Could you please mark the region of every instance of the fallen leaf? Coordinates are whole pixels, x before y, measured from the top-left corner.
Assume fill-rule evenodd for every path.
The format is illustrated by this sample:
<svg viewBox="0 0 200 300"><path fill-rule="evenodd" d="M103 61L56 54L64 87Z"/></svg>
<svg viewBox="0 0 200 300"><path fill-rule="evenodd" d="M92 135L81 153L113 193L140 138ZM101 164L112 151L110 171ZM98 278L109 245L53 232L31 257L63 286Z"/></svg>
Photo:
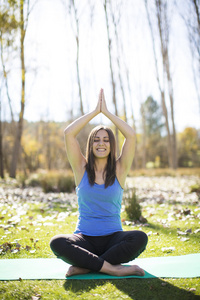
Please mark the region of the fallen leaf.
<svg viewBox="0 0 200 300"><path fill-rule="evenodd" d="M41 297L33 296L32 295L32 300L39 300L40 298Z"/></svg>
<svg viewBox="0 0 200 300"><path fill-rule="evenodd" d="M187 233L182 231L177 231L177 234L180 235L187 235Z"/></svg>
<svg viewBox="0 0 200 300"><path fill-rule="evenodd" d="M161 285L162 286L166 286L168 284L166 282L162 282Z"/></svg>
<svg viewBox="0 0 200 300"><path fill-rule="evenodd" d="M185 241L189 240L189 238L183 237L180 239L180 241L185 242Z"/></svg>
<svg viewBox="0 0 200 300"><path fill-rule="evenodd" d="M32 254L36 252L36 249L32 250L28 251L31 253L32 253Z"/></svg>
<svg viewBox="0 0 200 300"><path fill-rule="evenodd" d="M20 230L24 230L29 231L25 226L23 226L19 227Z"/></svg>
<svg viewBox="0 0 200 300"><path fill-rule="evenodd" d="M147 234L147 236L150 236L152 233L152 231L149 231Z"/></svg>
<svg viewBox="0 0 200 300"><path fill-rule="evenodd" d="M188 233L192 233L192 229L188 229L184 232Z"/></svg>
<svg viewBox="0 0 200 300"><path fill-rule="evenodd" d="M19 252L19 249L14 249L10 251L12 252L11 253L15 254L15 253Z"/></svg>
<svg viewBox="0 0 200 300"><path fill-rule="evenodd" d="M160 249L164 252L168 252L166 253L171 252L175 250L175 247L164 247Z"/></svg>
<svg viewBox="0 0 200 300"><path fill-rule="evenodd" d="M190 288L189 291L194 292L192 291L196 291L196 288Z"/></svg>
<svg viewBox="0 0 200 300"><path fill-rule="evenodd" d="M26 247L24 249L28 251L30 251L32 248L30 246L26 245Z"/></svg>

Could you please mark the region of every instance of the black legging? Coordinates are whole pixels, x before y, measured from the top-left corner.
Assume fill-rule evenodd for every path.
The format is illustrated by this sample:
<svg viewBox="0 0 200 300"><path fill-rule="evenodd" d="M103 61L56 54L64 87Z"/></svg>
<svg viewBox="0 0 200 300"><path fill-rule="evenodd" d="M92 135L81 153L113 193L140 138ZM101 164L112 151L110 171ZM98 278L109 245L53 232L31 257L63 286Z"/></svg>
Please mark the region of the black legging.
<svg viewBox="0 0 200 300"><path fill-rule="evenodd" d="M50 244L51 249L57 257L70 264L79 267L88 269L92 271L100 271L103 265L104 260L108 262L113 265L129 262L139 256L145 249L147 244L148 238L146 234L141 231L136 230L132 231L121 231L105 236L88 236L81 234L57 235L51 239Z"/></svg>

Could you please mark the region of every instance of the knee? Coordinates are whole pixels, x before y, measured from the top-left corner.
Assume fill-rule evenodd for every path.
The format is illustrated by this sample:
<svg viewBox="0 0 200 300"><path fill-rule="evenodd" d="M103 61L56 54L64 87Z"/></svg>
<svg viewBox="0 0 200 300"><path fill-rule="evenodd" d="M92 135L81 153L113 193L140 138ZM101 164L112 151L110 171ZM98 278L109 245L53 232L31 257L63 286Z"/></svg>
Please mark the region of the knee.
<svg viewBox="0 0 200 300"><path fill-rule="evenodd" d="M55 236L52 238L51 239L49 244L52 251L54 252L54 251L57 247L58 243L58 239L57 236Z"/></svg>
<svg viewBox="0 0 200 300"><path fill-rule="evenodd" d="M133 246L135 250L137 247L137 249L136 253L135 258L139 256L146 248L148 241L148 237L146 233L142 231L137 231L137 236L134 244L133 245ZM136 246L135 244L136 242Z"/></svg>
<svg viewBox="0 0 200 300"><path fill-rule="evenodd" d="M50 241L50 247L53 252L56 256L60 256L64 253L66 253L71 246L71 235L64 235L60 234L53 237Z"/></svg>
<svg viewBox="0 0 200 300"><path fill-rule="evenodd" d="M141 244L143 247L145 249L148 242L148 237L146 233L142 231L140 231L140 234Z"/></svg>
<svg viewBox="0 0 200 300"><path fill-rule="evenodd" d="M50 247L54 254L58 256L62 250L63 246L63 238L61 236L57 235L53 237L50 241Z"/></svg>
<svg viewBox="0 0 200 300"><path fill-rule="evenodd" d="M144 251L148 242L148 237L146 233L142 231L136 230L138 231L134 231L134 232L132 241L134 248L136 243L139 250L140 248L142 252L143 251Z"/></svg>

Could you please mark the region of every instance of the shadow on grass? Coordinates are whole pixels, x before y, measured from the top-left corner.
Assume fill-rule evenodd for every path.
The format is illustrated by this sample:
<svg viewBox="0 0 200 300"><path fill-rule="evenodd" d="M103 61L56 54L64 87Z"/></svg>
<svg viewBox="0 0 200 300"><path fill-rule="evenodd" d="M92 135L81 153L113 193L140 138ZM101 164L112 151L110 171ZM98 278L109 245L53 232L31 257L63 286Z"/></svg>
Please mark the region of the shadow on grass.
<svg viewBox="0 0 200 300"><path fill-rule="evenodd" d="M200 296L195 295L191 292L175 286L163 280L158 278L144 279L139 279L129 278L131 279L99 280L93 280L66 281L64 284L65 291L69 290L75 294L82 294L87 293L100 287L100 289L108 283L112 284L117 289L128 296L132 299L137 300L158 300L163 299L168 300L176 299L187 300L200 299ZM115 298L113 292L113 288L109 290L105 288L100 291L99 296L106 297L106 299L110 299ZM95 291L96 294L99 291Z"/></svg>

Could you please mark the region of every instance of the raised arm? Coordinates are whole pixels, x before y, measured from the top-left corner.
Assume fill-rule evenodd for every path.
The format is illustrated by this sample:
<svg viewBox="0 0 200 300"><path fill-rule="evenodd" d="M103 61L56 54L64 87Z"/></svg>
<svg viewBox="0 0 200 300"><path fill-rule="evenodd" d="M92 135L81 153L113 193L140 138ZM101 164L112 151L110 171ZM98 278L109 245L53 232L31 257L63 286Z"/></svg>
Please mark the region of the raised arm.
<svg viewBox="0 0 200 300"><path fill-rule="evenodd" d="M81 151L78 141L76 137L86 124L97 115L100 113L101 100L99 96L97 105L95 109L90 113L84 115L79 118L67 126L64 131L65 138L65 142L67 154L69 161L74 173L76 185L78 185L80 182L83 176L85 169L85 165L86 161L84 156Z"/></svg>
<svg viewBox="0 0 200 300"><path fill-rule="evenodd" d="M134 157L135 151L135 141L136 143L135 133L134 129L121 119L108 111L103 90L101 90L101 95L102 99L101 106L101 112L114 123L114 124L121 132L125 138L124 144L123 144L119 158L117 160L117 173L118 181L119 179L121 185L124 186L125 180L127 175L129 171Z"/></svg>

